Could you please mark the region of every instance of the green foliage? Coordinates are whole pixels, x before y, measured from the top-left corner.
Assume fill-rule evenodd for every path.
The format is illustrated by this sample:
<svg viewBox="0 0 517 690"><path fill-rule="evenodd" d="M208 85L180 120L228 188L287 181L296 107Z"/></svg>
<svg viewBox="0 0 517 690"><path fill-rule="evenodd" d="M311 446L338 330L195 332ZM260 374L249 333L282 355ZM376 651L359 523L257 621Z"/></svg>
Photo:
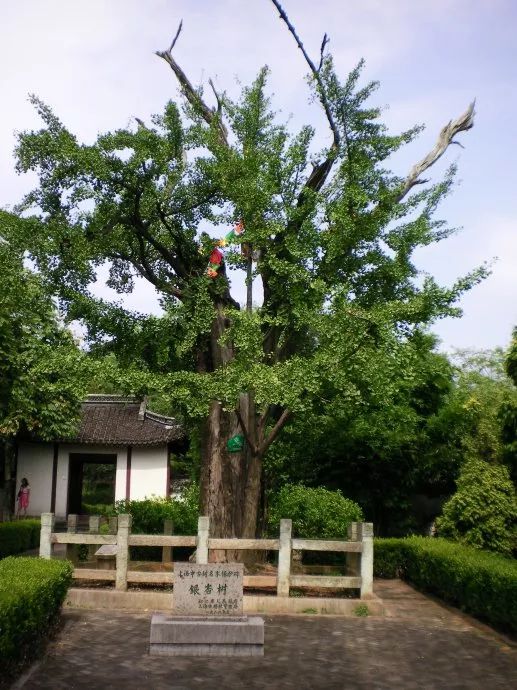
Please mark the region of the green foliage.
<svg viewBox="0 0 517 690"><path fill-rule="evenodd" d="M0 657L2 661L2 673L4 678L14 671L19 665L25 663L38 653L40 644L46 637L57 619L60 609L72 580L73 567L69 562L65 561L17 557L10 557L0 561Z"/></svg>
<svg viewBox="0 0 517 690"><path fill-rule="evenodd" d="M312 127L293 133L277 119L267 94L267 68L234 101L223 96L220 115L207 121L198 92L183 101L183 109L171 102L146 126L131 127L100 135L94 143L83 145L39 98L31 97L44 128L20 134L17 150L17 170L37 173L40 182L19 207L35 215L12 230L11 239L28 252L61 297L69 319L83 319L95 353L115 352L123 366L118 370L119 386L130 392L152 391L168 395L171 406L192 420L206 416L209 400L219 399L232 410L241 392L253 390L258 406L279 405L304 415L329 387L346 403L359 409L368 390L356 384L356 371L368 366L371 351L389 359L394 339L404 340L418 324L427 324L441 316L459 313L454 302L487 273L483 268L443 289L430 278L420 281L411 257L416 248L444 239L451 231L432 216L453 185L454 169L448 172L444 181L425 186L406 198L402 179L389 171L386 159L417 136L419 127L392 136L380 119L380 110L368 103L378 84L360 84L362 63L344 81L337 76L331 56L322 65L320 86L310 82L317 101L323 87L339 134L339 146L316 151ZM256 253L255 272L263 282L265 301L254 313L238 314L226 275L211 281L206 275L208 251L236 218L244 221L246 241ZM164 309L163 320L127 312L120 307L97 300L87 291L97 265L110 261L109 286L121 293L133 291L135 274L143 276L159 291ZM223 310L226 320L224 337L215 345L210 339L214 317ZM216 371L221 361L216 352L225 341L232 345L223 377ZM227 263L242 267L240 254L228 252ZM207 220L214 228L210 237L203 230ZM221 138L221 119L230 134ZM313 161L321 161L315 179Z"/></svg>
<svg viewBox="0 0 517 690"><path fill-rule="evenodd" d="M0 305L0 437L12 437L21 431L37 433L41 438L48 439L67 436L74 432L78 418L80 400L86 390L88 374L85 364L85 357L75 344L69 331L60 324L51 294L41 278L23 266L22 252L14 249L10 242L0 242L0 293L2 297ZM12 227L23 222L0 210L0 236L10 234Z"/></svg>
<svg viewBox="0 0 517 690"><path fill-rule="evenodd" d="M311 488L300 485L285 485L271 499L268 531L272 535L278 535L280 519L291 519L293 523L293 534L297 537L322 539L345 538L349 524L363 519L361 508L354 502L346 498L338 491L330 491L321 487Z"/></svg>
<svg viewBox="0 0 517 690"><path fill-rule="evenodd" d="M513 395L503 402L499 410L499 417L502 428L502 459L509 468L511 477L517 488L517 327L514 331L512 341L507 353L505 364L505 369L507 374L514 384Z"/></svg>
<svg viewBox="0 0 517 690"><path fill-rule="evenodd" d="M442 516L437 519L436 526L439 535L482 549L486 549L508 554L517 548L517 494L509 476L508 469L503 465L491 464L482 460L474 459L467 461L463 467L457 483L457 491L445 505Z"/></svg>
<svg viewBox="0 0 517 690"><path fill-rule="evenodd" d="M512 340L507 354L505 362L505 366L506 372L515 385L517 386L517 328L515 328L513 332Z"/></svg>
<svg viewBox="0 0 517 690"><path fill-rule="evenodd" d="M164 520L169 519L173 521L174 533L182 535L192 535L197 534L197 525L199 513L199 491L197 485L191 484L179 498L148 498L143 500L117 501L115 508L116 514L130 513L132 517L132 532L143 534L163 534Z"/></svg>
<svg viewBox="0 0 517 690"><path fill-rule="evenodd" d="M440 501L454 493L462 465L470 458L479 458L496 465L504 463L511 467L511 443L517 444L516 424L517 390L504 371L504 355L502 351L459 351L450 358L436 352L434 338L417 331L403 343L395 343L389 358L365 347L364 353L370 358L370 364L354 370L355 383L361 392L361 404L354 407L328 387L319 405L301 419L294 420L268 459L267 468L273 482L297 481L339 489L362 506L367 518L375 524L376 533L385 536L404 536L410 532L425 532L440 510ZM428 500L418 512L413 501L414 494L423 494Z"/></svg>
<svg viewBox="0 0 517 690"><path fill-rule="evenodd" d="M41 525L39 520L27 519L10 522L0 522L0 559L10 555L19 553L39 546Z"/></svg>
<svg viewBox="0 0 517 690"><path fill-rule="evenodd" d="M513 633L517 633L517 561L493 553L482 551L442 539L413 537L406 539L376 539L374 546L374 575L381 577L392 577L399 574L420 589L431 593L496 627Z"/></svg>
<svg viewBox="0 0 517 690"><path fill-rule="evenodd" d="M82 503L82 512L87 515L93 515L110 516L114 515L114 511L113 504L95 503L96 504L88 503Z"/></svg>
<svg viewBox="0 0 517 690"><path fill-rule="evenodd" d="M339 489L362 506L368 520L374 522L377 534L406 534L409 529L422 529L425 525L411 520L411 495L418 492L449 493L453 490L461 456L450 439L454 428L441 416L453 386L453 368L445 356L435 352L435 338L417 331L403 343L394 338L388 355L380 348L364 346L363 356L345 376L353 380L359 395L354 399L327 385L319 403L304 418L295 419L267 460L268 473L278 482L293 480Z"/></svg>
<svg viewBox="0 0 517 690"><path fill-rule="evenodd" d="M374 576L381 578L391 579L399 577L403 577L405 565L405 545L408 539L394 538L374 538Z"/></svg>

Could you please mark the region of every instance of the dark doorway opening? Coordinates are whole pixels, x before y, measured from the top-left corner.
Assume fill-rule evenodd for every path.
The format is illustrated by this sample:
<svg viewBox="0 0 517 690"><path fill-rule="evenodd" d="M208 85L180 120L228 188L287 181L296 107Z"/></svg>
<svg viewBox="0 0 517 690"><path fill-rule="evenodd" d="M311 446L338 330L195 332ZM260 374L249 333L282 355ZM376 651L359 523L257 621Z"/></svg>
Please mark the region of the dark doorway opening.
<svg viewBox="0 0 517 690"><path fill-rule="evenodd" d="M69 469L68 492L67 514L83 514L93 512L100 512L93 506L113 506L115 498L115 486L117 454L94 454L70 453L69 458Z"/></svg>

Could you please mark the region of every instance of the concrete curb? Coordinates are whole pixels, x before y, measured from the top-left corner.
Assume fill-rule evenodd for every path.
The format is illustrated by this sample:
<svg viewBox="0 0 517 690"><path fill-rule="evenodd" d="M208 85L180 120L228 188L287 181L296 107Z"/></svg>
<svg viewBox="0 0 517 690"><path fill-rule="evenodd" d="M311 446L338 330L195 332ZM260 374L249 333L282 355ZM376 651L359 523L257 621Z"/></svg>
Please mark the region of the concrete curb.
<svg viewBox="0 0 517 690"><path fill-rule="evenodd" d="M384 605L381 599L374 595L367 599L350 599L328 598L259 596L246 594L243 598L243 613L283 614L321 614L347 616L357 616L357 608L367 606L369 615L378 616L384 616ZM65 603L65 607L74 608L123 610L140 611L161 611L168 612L172 611L173 594L161 592L140 592L79 588L70 588Z"/></svg>

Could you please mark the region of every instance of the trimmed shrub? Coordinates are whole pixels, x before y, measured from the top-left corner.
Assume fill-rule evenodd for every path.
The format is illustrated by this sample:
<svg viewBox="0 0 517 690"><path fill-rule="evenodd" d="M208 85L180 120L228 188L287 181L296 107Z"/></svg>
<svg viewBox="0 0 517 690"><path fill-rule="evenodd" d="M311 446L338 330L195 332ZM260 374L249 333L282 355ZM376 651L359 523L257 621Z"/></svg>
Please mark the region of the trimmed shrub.
<svg viewBox="0 0 517 690"><path fill-rule="evenodd" d="M39 546L41 525L39 520L33 519L26 519L17 521L0 523L0 558L19 553Z"/></svg>
<svg viewBox="0 0 517 690"><path fill-rule="evenodd" d="M363 521L363 514L360 506L353 501L344 497L339 490L331 491L322 487L312 488L301 485L285 485L271 498L269 520L269 533L277 536L281 519L288 518L293 521L293 535L300 538L327 539L341 539L346 538L348 526L353 522Z"/></svg>
<svg viewBox="0 0 517 690"><path fill-rule="evenodd" d="M404 574L406 539L398 538L376 538L374 541L374 577L390 579L399 577L403 577Z"/></svg>
<svg viewBox="0 0 517 690"><path fill-rule="evenodd" d="M174 526L174 533L182 535L192 535L197 534L197 526L199 511L199 491L197 486L193 484L183 492L180 498L163 498L153 497L142 500L117 501L115 508L116 514L130 513L132 517L132 532L144 534L163 534L163 524L165 519L172 519Z"/></svg>
<svg viewBox="0 0 517 690"><path fill-rule="evenodd" d="M132 532L143 534L163 534L164 520L168 519L172 520L175 534L182 535L196 535L199 512L199 490L197 485L193 484L186 488L180 498L163 498L153 497L142 500L118 501L115 507L116 514L130 513L132 517ZM153 561L160 561L162 557L162 547L130 547L130 554L131 560ZM192 549L185 550L180 547L174 550L178 558L188 558Z"/></svg>
<svg viewBox="0 0 517 690"><path fill-rule="evenodd" d="M22 557L9 557L0 562L0 658L2 662L2 681L19 667L37 655L43 642L57 619L63 602L72 579L73 566L67 561L50 560Z"/></svg>
<svg viewBox="0 0 517 690"><path fill-rule="evenodd" d="M411 537L406 539L375 539L374 574L379 577L391 577L398 575L414 584L417 588L435 595L447 602L503 630L517 634L517 562L513 559L438 538Z"/></svg>

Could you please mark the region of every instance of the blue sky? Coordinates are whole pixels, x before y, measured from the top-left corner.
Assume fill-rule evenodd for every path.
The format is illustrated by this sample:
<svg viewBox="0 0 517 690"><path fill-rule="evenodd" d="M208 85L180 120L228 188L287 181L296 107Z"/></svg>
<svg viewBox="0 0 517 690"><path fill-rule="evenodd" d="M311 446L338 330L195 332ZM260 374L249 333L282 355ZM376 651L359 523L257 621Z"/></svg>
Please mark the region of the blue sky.
<svg viewBox="0 0 517 690"><path fill-rule="evenodd" d="M442 125L459 115L473 98L477 99L475 128L460 137L465 149L454 146L432 171L434 180L453 161L459 162L459 185L442 206L440 215L462 231L441 244L417 252L417 265L446 284L484 261L497 257L491 277L462 299L463 318L443 320L434 326L444 349L505 347L517 322L517 177L515 169L517 95L516 64L517 3L512 0L319 0L284 0L283 4L312 56L317 57L323 32L330 34L330 48L343 77L363 56L366 60L365 80L376 79L382 83L372 102L387 106L384 117L393 132L423 122L427 128L421 137L393 160L393 168L402 175L431 148ZM330 136L317 105L308 103L305 63L269 0L31 0L3 3L0 43L2 109L0 113L0 206L12 206L35 181L15 174L13 161L14 131L40 126L26 94L37 93L83 141L91 141L99 132L130 124L133 117L147 118L178 92L169 68L153 52L168 46L182 17L185 25L174 54L195 84L212 77L220 89L237 94L239 81L248 83L263 64L269 64L275 108L291 119L293 128L309 121L319 128L321 141ZM143 311L156 311L156 297L148 286L140 282L137 291L127 299L128 305ZM98 294L110 293L100 282L95 289Z"/></svg>

